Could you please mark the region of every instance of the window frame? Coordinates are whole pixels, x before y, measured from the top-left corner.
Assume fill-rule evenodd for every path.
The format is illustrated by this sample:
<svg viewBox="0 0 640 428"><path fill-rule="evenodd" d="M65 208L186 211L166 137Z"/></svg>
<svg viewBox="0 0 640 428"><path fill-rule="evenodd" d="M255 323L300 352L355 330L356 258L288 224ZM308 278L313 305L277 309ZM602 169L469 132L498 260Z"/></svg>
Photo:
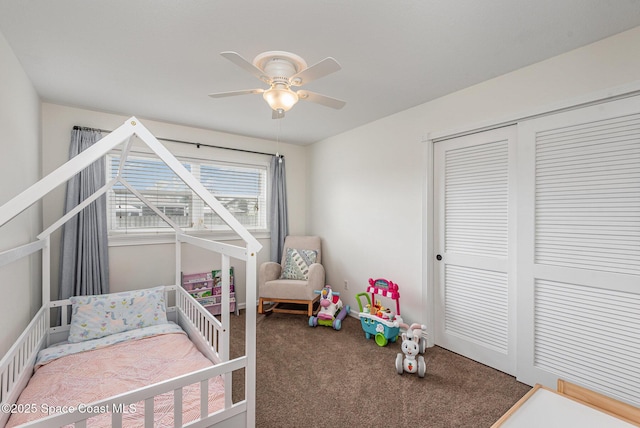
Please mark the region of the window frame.
<svg viewBox="0 0 640 428"><path fill-rule="evenodd" d="M211 165L252 168L260 170L264 178L261 193L264 197L264 212L263 223L257 228L248 228L256 238L270 238L269 221L269 214L271 183L270 159L264 159L265 155L254 155L250 153L231 153L223 149L203 150L197 148L197 152L172 150L172 154L183 164ZM175 233L171 227L167 227L143 229L116 230L112 229L112 200L113 190L108 190L107 195L107 210L108 224L107 229L109 246L119 246L175 243ZM236 240L240 239L235 232L229 229L221 230L192 227L182 227L184 231L190 235L222 241ZM128 157L146 158L164 163L153 151L143 147L134 147L128 153ZM111 159L117 159L125 152L118 147L105 155L106 172L105 173L107 181L111 180ZM194 194L194 201L200 199Z"/></svg>

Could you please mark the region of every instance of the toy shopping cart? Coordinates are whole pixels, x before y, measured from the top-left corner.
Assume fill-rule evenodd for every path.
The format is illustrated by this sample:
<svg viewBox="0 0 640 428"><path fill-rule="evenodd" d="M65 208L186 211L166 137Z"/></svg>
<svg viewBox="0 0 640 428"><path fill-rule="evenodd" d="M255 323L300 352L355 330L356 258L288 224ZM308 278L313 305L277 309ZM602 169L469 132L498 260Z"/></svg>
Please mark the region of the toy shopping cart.
<svg viewBox="0 0 640 428"><path fill-rule="evenodd" d="M377 345L382 347L387 345L389 341L395 342L398 338L402 321L400 314L398 285L392 282L384 279L369 279L369 286L366 293L360 293L356 295L360 311L359 316L366 338L369 339L373 336ZM380 296L394 300L396 304L396 313L387 308L384 308L375 297ZM361 299L363 296L368 303L363 307ZM369 293L371 293L371 298L369 298Z"/></svg>

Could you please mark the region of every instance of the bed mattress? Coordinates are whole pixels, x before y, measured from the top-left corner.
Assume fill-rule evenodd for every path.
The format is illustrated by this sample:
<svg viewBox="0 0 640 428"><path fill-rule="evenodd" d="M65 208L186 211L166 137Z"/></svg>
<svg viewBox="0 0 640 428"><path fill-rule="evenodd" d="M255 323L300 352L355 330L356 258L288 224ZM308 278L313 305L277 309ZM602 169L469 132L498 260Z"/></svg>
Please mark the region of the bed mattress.
<svg viewBox="0 0 640 428"><path fill-rule="evenodd" d="M50 354L61 354L56 347L48 348L42 361L37 364L35 372L15 406L16 411L8 421L7 427L12 427L56 413L70 411L81 412L94 402L178 376L212 366L211 362L197 349L184 332L173 332L138 338L52 358ZM154 397L154 427L173 426L173 392ZM183 424L200 418L200 383L183 388ZM209 380L209 415L224 406L224 385L220 376ZM123 427L144 427L144 401L124 407ZM88 419L87 427L111 427L111 413Z"/></svg>

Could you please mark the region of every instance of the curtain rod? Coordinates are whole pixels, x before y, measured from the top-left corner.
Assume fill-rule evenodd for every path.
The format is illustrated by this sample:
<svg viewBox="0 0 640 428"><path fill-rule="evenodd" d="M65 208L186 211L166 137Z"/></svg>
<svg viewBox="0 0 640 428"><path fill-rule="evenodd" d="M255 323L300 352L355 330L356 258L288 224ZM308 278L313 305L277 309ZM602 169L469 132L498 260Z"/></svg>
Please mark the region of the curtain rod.
<svg viewBox="0 0 640 428"><path fill-rule="evenodd" d="M202 146L212 148L222 149L255 154L270 156L274 156L277 154L235 148L205 144L181 140L171 139L159 137L155 137L159 140L170 142L185 144L194 145L198 148ZM113 131L95 128L86 127L78 126L77 125L72 128L75 130L85 129L86 130L92 130L107 133L113 132ZM284 155L279 154L280 157L284 158Z"/></svg>

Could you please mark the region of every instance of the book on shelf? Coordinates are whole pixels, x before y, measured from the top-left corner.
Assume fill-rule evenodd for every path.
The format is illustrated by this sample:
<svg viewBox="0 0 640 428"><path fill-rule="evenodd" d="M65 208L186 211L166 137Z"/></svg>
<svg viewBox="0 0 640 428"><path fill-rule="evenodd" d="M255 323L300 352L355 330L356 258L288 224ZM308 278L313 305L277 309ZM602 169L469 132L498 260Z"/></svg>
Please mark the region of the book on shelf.
<svg viewBox="0 0 640 428"><path fill-rule="evenodd" d="M222 290L222 270L213 270L208 272L192 273L186 274L182 272L182 287L204 307L215 315L219 315L221 310ZM234 268L230 267L229 271L230 279L230 312L236 312L234 273Z"/></svg>

